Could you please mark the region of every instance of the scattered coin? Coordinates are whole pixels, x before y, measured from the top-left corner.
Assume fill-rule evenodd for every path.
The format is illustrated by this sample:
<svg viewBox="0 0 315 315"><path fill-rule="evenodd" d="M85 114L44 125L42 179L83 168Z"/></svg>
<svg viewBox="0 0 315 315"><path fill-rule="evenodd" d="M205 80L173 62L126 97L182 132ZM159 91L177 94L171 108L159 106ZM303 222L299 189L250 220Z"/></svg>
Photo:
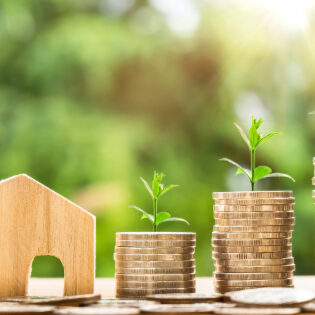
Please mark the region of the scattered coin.
<svg viewBox="0 0 315 315"><path fill-rule="evenodd" d="M129 307L139 308L142 306L156 304L160 304L157 302L152 300L136 299L117 299L112 298L108 299L103 299L99 300L96 304L90 305L90 307L106 307L104 306L111 307L120 307L131 308Z"/></svg>
<svg viewBox="0 0 315 315"><path fill-rule="evenodd" d="M142 254L144 255L138 254L114 254L114 258L115 260L128 261L177 261L190 260L194 259L194 254Z"/></svg>
<svg viewBox="0 0 315 315"><path fill-rule="evenodd" d="M227 315L291 315L300 313L300 308L242 308L240 307L230 308L219 307L214 309L214 313L216 314Z"/></svg>
<svg viewBox="0 0 315 315"><path fill-rule="evenodd" d="M120 261L116 260L116 267L123 268L180 268L195 267L195 262L194 258L189 260L175 261Z"/></svg>
<svg viewBox="0 0 315 315"><path fill-rule="evenodd" d="M212 256L213 258L217 258L231 260L253 259L273 259L288 258L292 256L292 251L288 250L290 251L275 252L265 253L258 253L260 252L254 253L219 253L214 251L212 252Z"/></svg>
<svg viewBox="0 0 315 315"><path fill-rule="evenodd" d="M245 191L243 192L214 192L213 195L213 199L245 199L250 198L248 199L267 198L286 198L294 196L292 191Z"/></svg>
<svg viewBox="0 0 315 315"><path fill-rule="evenodd" d="M154 288L161 289L183 288L190 288L195 286L195 280L187 280L179 281L181 280L173 281L141 281L127 281L117 280L116 278L116 287L119 288L143 289L156 289Z"/></svg>
<svg viewBox="0 0 315 315"><path fill-rule="evenodd" d="M175 293L177 294L164 294L150 295L146 297L147 299L151 301L155 301L159 302L163 304L184 304L203 303L207 303L222 302L223 300L223 295L216 294L208 295L193 293L188 293L184 294L180 293Z"/></svg>
<svg viewBox="0 0 315 315"><path fill-rule="evenodd" d="M72 307L68 308L65 308L56 310L53 314L64 315L130 315L139 314L140 310L136 308L132 308L110 307L101 307L97 308L93 307Z"/></svg>
<svg viewBox="0 0 315 315"><path fill-rule="evenodd" d="M170 240L172 241L164 240L116 240L116 247L126 247L147 248L160 248L181 247L187 247L196 246L196 241L194 240Z"/></svg>
<svg viewBox="0 0 315 315"><path fill-rule="evenodd" d="M218 224L214 225L213 230L216 232L226 232L230 233L237 232L264 232L262 233L271 232L286 232L288 233L293 231L293 225L277 225L257 226L229 226L217 225Z"/></svg>
<svg viewBox="0 0 315 315"><path fill-rule="evenodd" d="M292 238L286 238L266 239L220 239L212 238L212 244L215 246L276 246L292 244Z"/></svg>
<svg viewBox="0 0 315 315"><path fill-rule="evenodd" d="M25 315L42 314L55 314L54 312L55 308L53 307L45 306L25 305L10 305L6 303L4 304L6 305L0 305L0 314L21 314Z"/></svg>
<svg viewBox="0 0 315 315"><path fill-rule="evenodd" d="M239 232L235 233L231 232L218 232L214 231L212 234L212 238L217 239L250 239L248 240L257 239L276 239L287 238L291 238L292 234L292 232L271 232L267 233L261 232Z"/></svg>
<svg viewBox="0 0 315 315"><path fill-rule="evenodd" d="M305 313L315 313L315 302L312 302L302 305L302 312Z"/></svg>
<svg viewBox="0 0 315 315"><path fill-rule="evenodd" d="M293 280L292 278L290 279L275 279L269 280L271 279L265 280L215 280L215 285L218 286L228 286L233 287L231 286L243 287L241 286L250 287L266 287L271 286L269 287L291 285L293 284Z"/></svg>
<svg viewBox="0 0 315 315"><path fill-rule="evenodd" d="M230 295L230 299L235 302L244 304L262 306L285 306L296 305L306 303L312 301L315 297L315 293L310 290L290 288L259 288L245 291L236 292Z"/></svg>
<svg viewBox="0 0 315 315"><path fill-rule="evenodd" d="M193 280L195 279L195 275L194 273L190 273L191 274L148 274L142 275L136 274L128 274L130 275L122 274L115 274L115 279L119 281L180 281Z"/></svg>
<svg viewBox="0 0 315 315"><path fill-rule="evenodd" d="M137 289L131 288L133 289L127 288L116 288L116 297L122 298L131 297L137 296L137 297L155 294L159 294L180 293L195 293L195 287L190 287L192 288L182 288L162 289Z"/></svg>
<svg viewBox="0 0 315 315"><path fill-rule="evenodd" d="M226 273L214 272L213 274L216 280L265 280L270 279L268 280L275 279L285 279L292 278L293 276L293 272L289 272L263 273Z"/></svg>
<svg viewBox="0 0 315 315"><path fill-rule="evenodd" d="M216 211L235 212L248 212L273 211L293 211L294 209L294 204L282 204L276 205L278 204L272 205L224 205L214 204L213 208L215 212Z"/></svg>
<svg viewBox="0 0 315 315"><path fill-rule="evenodd" d="M193 254L195 251L195 247L191 246L193 247L179 247L159 248L145 248L125 247L116 247L115 249L115 253L120 254Z"/></svg>
<svg viewBox="0 0 315 315"><path fill-rule="evenodd" d="M255 211L257 212L252 211L246 212L245 211L241 212L236 212L218 211L214 211L214 218L217 219L262 219L289 218L293 218L294 216L294 211Z"/></svg>
<svg viewBox="0 0 315 315"><path fill-rule="evenodd" d="M244 226L242 225L249 226L259 226L268 225L275 226L294 225L295 223L295 218L276 218L272 219L215 219L216 224L220 225L233 226Z"/></svg>
<svg viewBox="0 0 315 315"><path fill-rule="evenodd" d="M12 297L0 298L0 302L12 302L24 304L44 305L67 306L83 305L94 303L101 299L101 294L84 294L86 295L67 296L59 297L55 296L41 297L35 296L27 297L29 296L23 297Z"/></svg>
<svg viewBox="0 0 315 315"><path fill-rule="evenodd" d="M286 265L282 265L262 266L226 266L219 264L215 264L215 268L217 272L234 273L238 273L236 272L243 273L259 273L288 272L292 272L296 269L294 264Z"/></svg>
<svg viewBox="0 0 315 315"><path fill-rule="evenodd" d="M238 259L232 259L234 260L223 258L223 259L219 257L215 258L215 263L224 266L273 266L277 266L294 264L294 259L293 257L274 259Z"/></svg>
<svg viewBox="0 0 315 315"><path fill-rule="evenodd" d="M196 233L186 232L133 232L119 232L117 233L116 234L116 239L119 240L195 240L196 238Z"/></svg>
<svg viewBox="0 0 315 315"><path fill-rule="evenodd" d="M116 266L115 270L116 274L132 275L136 275L140 274L140 275L161 274L168 274L172 275L177 274L188 274L195 273L195 267L179 268L124 268L118 267Z"/></svg>
<svg viewBox="0 0 315 315"><path fill-rule="evenodd" d="M141 313L148 314L202 314L212 314L215 307L211 304L207 304L203 303L205 304L186 304L188 305L182 304L184 305L176 304L171 304L165 305L167 304L159 305L145 306L141 308Z"/></svg>

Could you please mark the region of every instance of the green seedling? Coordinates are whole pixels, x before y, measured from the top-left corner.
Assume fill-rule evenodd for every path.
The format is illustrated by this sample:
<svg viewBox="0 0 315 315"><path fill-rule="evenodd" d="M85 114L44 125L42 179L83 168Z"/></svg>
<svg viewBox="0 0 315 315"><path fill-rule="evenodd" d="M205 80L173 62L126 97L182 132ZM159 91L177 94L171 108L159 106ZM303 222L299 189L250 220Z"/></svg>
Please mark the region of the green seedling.
<svg viewBox="0 0 315 315"><path fill-rule="evenodd" d="M141 177L140 178L151 197L153 201L153 215L140 208L136 206L129 206L135 209L142 213L141 219L146 219L150 221L153 227L153 231L156 232L160 224L167 222L177 221L184 222L189 226L189 222L184 219L170 216L172 215L168 212L158 212L158 202L159 198L174 188L179 186L177 185L172 185L166 186L162 184L162 180L165 175L161 173L154 172L154 177L152 182L152 186L150 187L146 180Z"/></svg>
<svg viewBox="0 0 315 315"><path fill-rule="evenodd" d="M275 136L279 134L279 132L273 132L266 135L262 136L258 131L263 121L261 118L258 120L252 116L252 122L251 126L249 130L248 136L244 131L238 124L234 123L235 126L238 130L241 136L246 143L248 147L250 152L251 164L251 169L249 170L241 166L237 163L230 159L226 158L219 159L225 161L237 167L236 175L241 174L245 175L249 179L251 186L251 190L254 191L255 183L259 180L264 178L277 177L283 177L288 178L293 181L296 181L291 176L286 174L280 173L272 173L272 169L267 166L255 166L255 156L257 148L268 140Z"/></svg>

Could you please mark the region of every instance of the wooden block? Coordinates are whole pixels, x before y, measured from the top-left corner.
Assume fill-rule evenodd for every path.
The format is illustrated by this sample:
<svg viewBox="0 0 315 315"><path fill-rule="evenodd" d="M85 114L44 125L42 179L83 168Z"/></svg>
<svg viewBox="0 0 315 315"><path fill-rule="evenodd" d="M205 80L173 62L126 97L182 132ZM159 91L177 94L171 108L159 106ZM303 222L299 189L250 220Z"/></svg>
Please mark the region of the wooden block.
<svg viewBox="0 0 315 315"><path fill-rule="evenodd" d="M95 216L28 176L22 174L0 181L0 297L17 296L26 296L28 291L28 282L34 257L41 255L51 255L59 258L63 265L65 277L64 284L64 295L91 294L94 290L95 260Z"/></svg>

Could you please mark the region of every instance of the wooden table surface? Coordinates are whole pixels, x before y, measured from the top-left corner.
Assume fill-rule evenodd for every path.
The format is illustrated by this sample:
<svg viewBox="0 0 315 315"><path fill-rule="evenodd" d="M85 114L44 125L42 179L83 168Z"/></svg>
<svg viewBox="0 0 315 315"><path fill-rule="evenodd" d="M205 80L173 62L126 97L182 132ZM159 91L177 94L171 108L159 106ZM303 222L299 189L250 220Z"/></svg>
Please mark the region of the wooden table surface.
<svg viewBox="0 0 315 315"><path fill-rule="evenodd" d="M63 279L57 278L31 278L29 285L29 295L36 296L61 296L63 291ZM112 278L97 278L95 282L95 293L100 293L105 298L110 298L114 297L115 287L115 280ZM315 293L315 276L295 276L294 279L294 283L296 288L312 289ZM197 292L200 293L205 293L205 294L214 292L213 286L213 282L212 278L202 277L197 278Z"/></svg>

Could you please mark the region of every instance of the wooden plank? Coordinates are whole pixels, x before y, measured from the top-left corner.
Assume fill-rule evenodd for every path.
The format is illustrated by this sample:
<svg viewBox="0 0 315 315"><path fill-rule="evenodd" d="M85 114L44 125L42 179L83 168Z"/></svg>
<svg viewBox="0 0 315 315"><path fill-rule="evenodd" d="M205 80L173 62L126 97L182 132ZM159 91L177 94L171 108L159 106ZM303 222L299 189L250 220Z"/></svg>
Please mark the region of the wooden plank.
<svg viewBox="0 0 315 315"><path fill-rule="evenodd" d="M75 204L26 175L17 175L0 182L0 229L1 233L0 240L0 296L22 296L27 295L29 278L32 262L35 256L44 255L51 255L59 258L64 267L65 280L64 289L64 295L72 295L93 293L94 289L95 251L95 217Z"/></svg>

